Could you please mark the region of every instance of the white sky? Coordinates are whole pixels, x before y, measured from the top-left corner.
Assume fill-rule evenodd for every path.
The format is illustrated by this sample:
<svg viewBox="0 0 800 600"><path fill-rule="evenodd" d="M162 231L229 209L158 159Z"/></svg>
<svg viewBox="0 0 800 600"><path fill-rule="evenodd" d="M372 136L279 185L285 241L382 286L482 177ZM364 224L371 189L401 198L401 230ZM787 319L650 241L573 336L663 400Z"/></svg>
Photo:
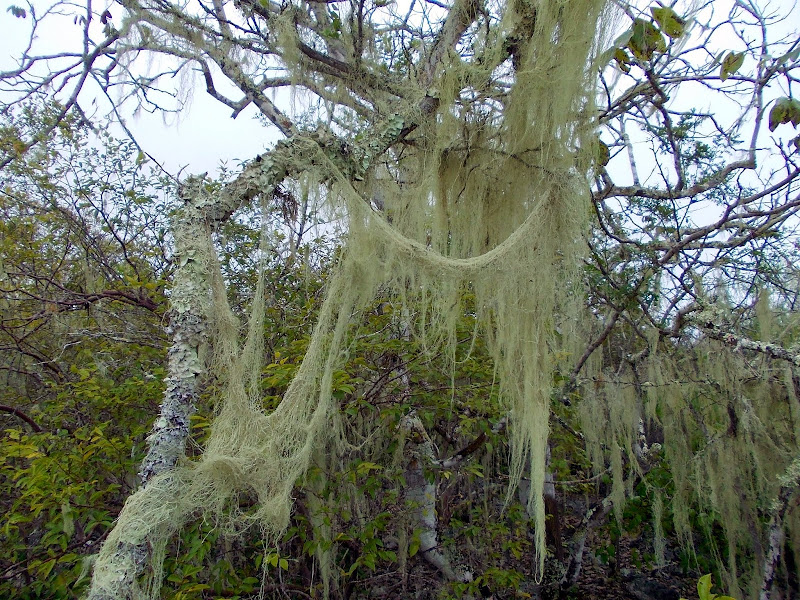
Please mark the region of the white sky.
<svg viewBox="0 0 800 600"><path fill-rule="evenodd" d="M212 98L206 93L201 80L195 80L195 91L188 110L182 111L179 119L174 115L150 114L142 111L134 116L129 106L124 121L141 146L159 160L172 175L187 166L182 174L209 172L214 174L222 162L227 162L229 168L236 170L239 161L249 160L270 147L279 136L273 128L267 128L255 119L256 109L250 106L235 119L230 118L232 110ZM25 19L18 19L5 9L0 12L0 72L18 67L15 59L23 52L28 41L31 23L30 15ZM35 46L32 54L80 48L79 26L73 23L72 17L55 17L44 20L40 26L39 39L45 41ZM81 107L88 113L91 109L91 86L87 86L87 92L80 96ZM6 0L4 9L13 4L25 6L23 0ZM121 127L118 131L119 137L124 137ZM237 100L240 94L234 93L232 97ZM46 4L34 1L34 6Z"/></svg>
<svg viewBox="0 0 800 600"><path fill-rule="evenodd" d="M274 129L265 127L255 119L256 110L251 106L240 114L235 120L230 118L232 110L210 97L204 91L196 93L189 110L184 113L178 121L174 118L166 121L158 114L144 114L127 119L127 124L139 143L158 160L173 174L183 167L188 166L183 174L208 172L212 176L223 161L230 169L237 170L238 162L251 160L258 154L263 152L279 137Z"/></svg>

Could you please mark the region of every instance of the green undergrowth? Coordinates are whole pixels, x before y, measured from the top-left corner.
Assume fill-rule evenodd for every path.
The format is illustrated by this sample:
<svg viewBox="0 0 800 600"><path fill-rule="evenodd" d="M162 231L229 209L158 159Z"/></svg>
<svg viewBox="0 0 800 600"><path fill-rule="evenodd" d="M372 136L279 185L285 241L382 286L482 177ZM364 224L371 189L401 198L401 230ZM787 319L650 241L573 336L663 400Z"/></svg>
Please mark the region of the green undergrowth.
<svg viewBox="0 0 800 600"><path fill-rule="evenodd" d="M73 370L73 379L68 383L50 386L40 403L26 410L43 431L35 432L4 419L0 449L0 503L3 516L0 532L0 597L25 599L46 598L60 599L76 598L89 582L85 574L88 560L107 533L127 497L137 486L136 472L144 452L144 439L149 429L153 410L157 407L163 392L161 356L152 354L126 373L104 373L92 366Z"/></svg>

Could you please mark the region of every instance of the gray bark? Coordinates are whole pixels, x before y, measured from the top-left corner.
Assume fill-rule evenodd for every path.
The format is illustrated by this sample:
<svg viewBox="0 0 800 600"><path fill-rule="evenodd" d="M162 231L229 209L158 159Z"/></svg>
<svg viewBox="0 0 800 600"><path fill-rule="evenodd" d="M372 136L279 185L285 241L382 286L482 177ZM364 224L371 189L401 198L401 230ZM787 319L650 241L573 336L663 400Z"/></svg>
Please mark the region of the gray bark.
<svg viewBox="0 0 800 600"><path fill-rule="evenodd" d="M437 529L438 521L436 510L436 480L428 475L437 464L432 442L419 418L413 412L401 419L400 426L405 436L405 452L408 458L404 474L406 485L405 498L412 506L414 517L413 521L419 530L419 553L447 579L451 581L467 582L473 580L470 572L461 569L456 570L439 546Z"/></svg>
<svg viewBox="0 0 800 600"><path fill-rule="evenodd" d="M792 500L800 489L800 458L796 458L788 467L780 479L781 486L771 508L771 517L768 532L768 550L763 567L763 575L762 584L759 595L759 600L770 600L772 590L777 573L784 544L784 518Z"/></svg>
<svg viewBox="0 0 800 600"><path fill-rule="evenodd" d="M602 502L597 505L590 507L587 511L582 522L576 530L570 544L570 558L565 572L559 583L560 590L564 592L576 584L580 576L586 539L589 532L601 521L608 515L613 506L611 500L607 497Z"/></svg>
<svg viewBox="0 0 800 600"><path fill-rule="evenodd" d="M209 257L206 250L209 232L199 211L188 202L182 211L177 213L173 227L175 237L177 266L171 290L171 313L168 329L172 336L172 344L168 352L168 375L165 380L166 387L160 413L147 440L148 452L141 466L139 474L142 486L146 486L153 477L173 467L185 453L185 448L190 432L190 418L194 414L198 391L198 381L204 369L202 356L208 341L208 314L210 307Z"/></svg>

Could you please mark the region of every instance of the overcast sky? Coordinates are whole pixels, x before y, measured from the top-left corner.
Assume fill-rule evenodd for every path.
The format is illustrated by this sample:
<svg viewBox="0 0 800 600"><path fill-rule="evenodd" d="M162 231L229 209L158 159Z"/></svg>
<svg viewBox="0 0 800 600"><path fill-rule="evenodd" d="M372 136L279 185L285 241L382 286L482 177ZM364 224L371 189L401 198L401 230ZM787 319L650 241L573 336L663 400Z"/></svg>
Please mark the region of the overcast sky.
<svg viewBox="0 0 800 600"><path fill-rule="evenodd" d="M186 166L182 174L208 172L212 175L223 161L235 169L237 162L251 159L272 145L279 136L273 128L267 128L255 119L256 110L252 106L245 110L235 119L231 118L231 110L206 94L202 86L197 86L187 110L182 111L179 119L174 115L149 114L143 111L134 116L132 106L128 107L125 116L126 124L142 147L160 161L170 173L175 174ZM7 9L11 4L26 6L23 0L5 0L0 17L0 72L18 67L16 60L24 50L27 43L31 24L30 14L26 19L15 18ZM54 16L42 21L33 54L80 48L80 29L69 16ZM88 112L92 109L92 87L88 86L80 98L81 107ZM51 3L34 0L33 4L41 10ZM125 134L118 128L119 137Z"/></svg>
<svg viewBox="0 0 800 600"><path fill-rule="evenodd" d="M265 127L255 119L256 110L251 106L235 119L231 119L231 109L218 102L203 92L198 92L192 102L190 109L183 114L179 120L172 117L165 122L161 115L145 114L127 118L127 124L139 143L158 159L173 174L183 167L187 167L183 174L207 172L214 174L222 161L235 170L239 161L251 160L258 154L264 152L280 135L272 128Z"/></svg>

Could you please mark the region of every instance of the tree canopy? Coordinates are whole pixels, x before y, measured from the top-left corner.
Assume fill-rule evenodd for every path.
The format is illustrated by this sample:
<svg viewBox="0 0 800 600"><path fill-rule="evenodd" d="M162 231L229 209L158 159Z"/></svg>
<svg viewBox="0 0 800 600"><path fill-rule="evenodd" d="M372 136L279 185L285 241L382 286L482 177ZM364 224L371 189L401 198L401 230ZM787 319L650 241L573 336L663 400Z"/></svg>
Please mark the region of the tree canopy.
<svg viewBox="0 0 800 600"><path fill-rule="evenodd" d="M30 41L13 70L1 73L2 257L0 268L4 435L2 474L9 520L1 584L17 593L98 599L158 597L164 584L182 597L221 597L251 593L349 597L426 593L424 584L409 582L410 569L424 560L442 595L505 593L566 598L585 571L585 546L613 566L625 539L639 539L639 565L713 570L732 595L765 598L797 595L800 382L796 311L800 101L795 98L800 50L793 9L755 3L631 4L590 0L270 2L126 2L11 6L8 17L30 27ZM125 125L132 111L178 113L202 90L231 109L234 118L253 105L274 146L234 171L191 177L167 173ZM47 32L56 23L75 33L74 46L54 44ZM369 573L394 574L389 584L371 584ZM95 556L91 578L81 573L82 557ZM591 536L603 526L611 533L611 546ZM99 464L91 460L99 451L119 457ZM473 537L472 552L450 547ZM499 542L505 555L480 556Z"/></svg>

